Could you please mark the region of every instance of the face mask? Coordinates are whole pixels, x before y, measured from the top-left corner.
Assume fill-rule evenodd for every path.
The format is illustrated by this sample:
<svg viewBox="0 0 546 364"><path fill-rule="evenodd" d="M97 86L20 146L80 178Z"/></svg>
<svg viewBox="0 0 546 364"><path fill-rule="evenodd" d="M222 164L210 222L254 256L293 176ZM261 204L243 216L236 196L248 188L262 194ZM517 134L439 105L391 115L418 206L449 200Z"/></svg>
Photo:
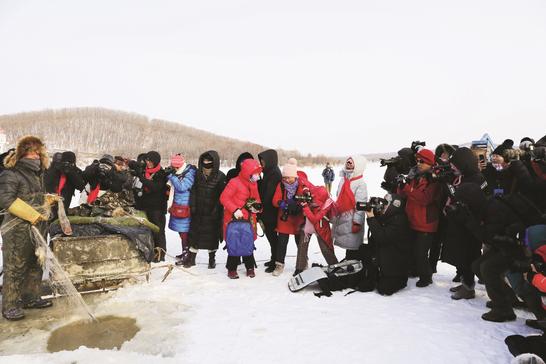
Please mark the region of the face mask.
<svg viewBox="0 0 546 364"><path fill-rule="evenodd" d="M260 179L260 175L259 174L255 174L251 176L250 181L252 182L256 182Z"/></svg>
<svg viewBox="0 0 546 364"><path fill-rule="evenodd" d="M211 163L203 163L203 168L206 169L212 169L213 165L212 161Z"/></svg>

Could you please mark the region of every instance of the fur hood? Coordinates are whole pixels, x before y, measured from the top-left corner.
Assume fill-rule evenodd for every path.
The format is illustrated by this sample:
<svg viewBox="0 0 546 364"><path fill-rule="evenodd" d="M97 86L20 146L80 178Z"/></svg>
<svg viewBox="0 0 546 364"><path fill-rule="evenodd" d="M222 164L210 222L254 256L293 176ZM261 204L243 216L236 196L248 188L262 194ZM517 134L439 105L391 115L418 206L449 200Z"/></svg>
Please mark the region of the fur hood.
<svg viewBox="0 0 546 364"><path fill-rule="evenodd" d="M24 136L18 140L15 150L7 155L4 160L4 164L5 168L10 169L14 167L18 161L24 157L27 153L31 152L35 152L40 155L41 165L41 170L46 170L49 166L49 159L45 145L38 137L32 136Z"/></svg>

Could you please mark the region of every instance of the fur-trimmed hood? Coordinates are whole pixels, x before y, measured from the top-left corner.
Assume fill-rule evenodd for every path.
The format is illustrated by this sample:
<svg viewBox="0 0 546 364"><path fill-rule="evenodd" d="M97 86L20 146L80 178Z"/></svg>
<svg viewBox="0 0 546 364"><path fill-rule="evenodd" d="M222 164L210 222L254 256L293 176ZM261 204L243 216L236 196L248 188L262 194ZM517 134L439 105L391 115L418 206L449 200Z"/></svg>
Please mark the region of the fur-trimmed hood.
<svg viewBox="0 0 546 364"><path fill-rule="evenodd" d="M29 135L23 137L18 140L17 145L14 152L9 153L4 160L4 164L5 168L10 169L14 167L18 161L22 159L27 153L31 152L35 152L40 155L41 167L42 170L46 170L49 166L49 157L44 143L38 137Z"/></svg>

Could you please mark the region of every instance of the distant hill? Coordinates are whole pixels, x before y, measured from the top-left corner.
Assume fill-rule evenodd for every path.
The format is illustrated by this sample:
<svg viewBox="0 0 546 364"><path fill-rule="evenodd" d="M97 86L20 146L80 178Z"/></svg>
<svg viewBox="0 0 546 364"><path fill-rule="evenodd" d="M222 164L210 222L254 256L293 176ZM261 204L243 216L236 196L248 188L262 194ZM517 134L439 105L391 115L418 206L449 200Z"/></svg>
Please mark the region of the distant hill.
<svg viewBox="0 0 546 364"><path fill-rule="evenodd" d="M0 127L6 132L8 145L14 145L19 137L29 134L40 136L46 143L50 151L58 151L71 150L77 153L79 158L95 158L105 153L134 158L140 153L155 150L160 152L165 162L171 154L182 153L188 161L195 163L200 154L208 150L218 150L224 164L232 165L241 153L247 151L255 155L269 147L218 135L174 122L149 118L139 114L101 108L71 108L69 109L47 110L4 115L0 116ZM296 151L277 149L281 165L290 157L296 157L301 165L323 164L327 161L336 162L336 158L331 158L324 156L303 155Z"/></svg>

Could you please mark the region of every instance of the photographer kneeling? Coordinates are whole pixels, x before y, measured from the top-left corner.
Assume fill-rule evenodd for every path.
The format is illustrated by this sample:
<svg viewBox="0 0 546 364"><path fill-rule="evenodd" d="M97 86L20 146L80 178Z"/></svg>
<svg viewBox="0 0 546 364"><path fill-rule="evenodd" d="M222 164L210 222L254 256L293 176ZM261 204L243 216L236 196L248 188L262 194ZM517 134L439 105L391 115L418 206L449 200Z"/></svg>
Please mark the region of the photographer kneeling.
<svg viewBox="0 0 546 364"><path fill-rule="evenodd" d="M378 293L384 295L390 295L406 287L408 278L408 261L410 260L411 246L411 232L408 220L404 210L404 202L400 196L393 194L387 194L384 199L372 197L369 202L363 204L357 205L357 209L363 208L366 212L370 235L369 240L369 244L373 246L376 252L379 275L377 286Z"/></svg>
<svg viewBox="0 0 546 364"><path fill-rule="evenodd" d="M89 184L86 186L87 198L87 204L92 204L97 198L101 190L105 191L108 190L114 192L121 192L123 188L122 187L126 177L122 174L117 172L114 166L114 159L111 155L105 154L100 160L96 160L90 165L86 167L83 173L84 180Z"/></svg>

